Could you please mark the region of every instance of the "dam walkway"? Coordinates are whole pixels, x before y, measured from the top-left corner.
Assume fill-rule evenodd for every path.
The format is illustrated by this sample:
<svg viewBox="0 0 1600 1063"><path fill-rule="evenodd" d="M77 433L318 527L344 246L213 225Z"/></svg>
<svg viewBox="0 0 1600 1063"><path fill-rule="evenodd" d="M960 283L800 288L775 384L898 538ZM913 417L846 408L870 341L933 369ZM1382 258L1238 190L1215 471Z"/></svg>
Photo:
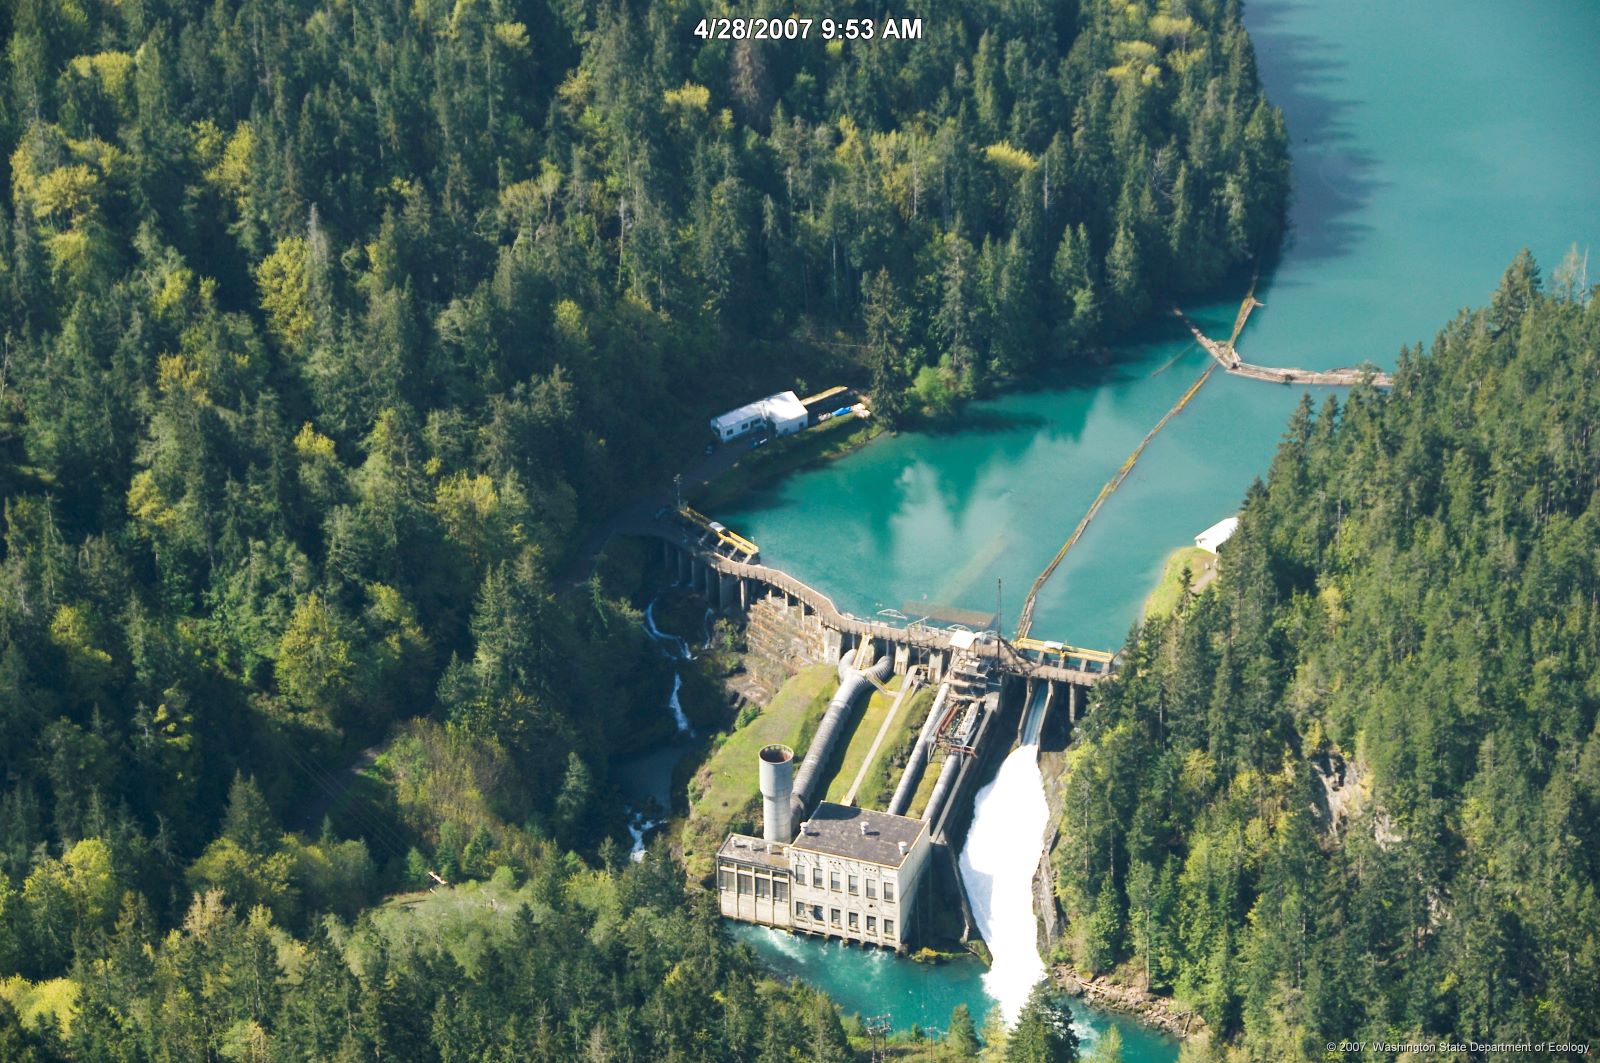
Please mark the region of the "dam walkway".
<svg viewBox="0 0 1600 1063"><path fill-rule="evenodd" d="M761 564L755 555L728 548L718 537L669 513L625 528L624 533L661 540L668 565L676 565L680 580L704 592L711 605L748 615L762 597L781 598L783 607L798 608L821 644L816 647L817 659L836 659L844 651L868 641L896 657L895 671L902 674L917 663L928 667L930 679L937 681L953 661L952 629L921 623L899 626L841 611L828 595L780 569ZM1005 673L1085 687L1092 686L1113 672L1114 653L1032 640L1013 641L995 637L979 637L973 641L969 652Z"/></svg>

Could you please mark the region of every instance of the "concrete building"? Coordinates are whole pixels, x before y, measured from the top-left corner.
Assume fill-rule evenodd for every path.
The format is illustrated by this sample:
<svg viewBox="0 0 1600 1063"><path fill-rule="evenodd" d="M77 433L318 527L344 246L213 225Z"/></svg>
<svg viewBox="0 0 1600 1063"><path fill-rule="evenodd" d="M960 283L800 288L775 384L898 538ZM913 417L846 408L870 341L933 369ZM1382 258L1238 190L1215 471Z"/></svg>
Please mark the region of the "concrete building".
<svg viewBox="0 0 1600 1063"><path fill-rule="evenodd" d="M928 830L923 820L824 802L800 826L797 836L787 845L743 835L729 835L718 853L718 891L723 916L904 951L912 937L913 919L932 848Z"/></svg>
<svg viewBox="0 0 1600 1063"><path fill-rule="evenodd" d="M797 433L808 426L807 410L793 391L785 391L745 405L710 419L709 426L720 442L726 442L757 430L769 430L779 436Z"/></svg>

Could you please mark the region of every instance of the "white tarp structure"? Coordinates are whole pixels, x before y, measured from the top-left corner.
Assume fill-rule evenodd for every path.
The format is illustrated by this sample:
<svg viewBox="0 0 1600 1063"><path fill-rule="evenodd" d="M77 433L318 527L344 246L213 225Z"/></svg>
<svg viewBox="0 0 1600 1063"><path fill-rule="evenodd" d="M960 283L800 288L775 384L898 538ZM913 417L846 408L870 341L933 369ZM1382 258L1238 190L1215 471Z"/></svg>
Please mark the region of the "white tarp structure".
<svg viewBox="0 0 1600 1063"><path fill-rule="evenodd" d="M1222 543L1232 536L1237 528L1239 521L1238 517L1229 517L1210 527L1195 537L1195 545L1202 550L1215 554Z"/></svg>
<svg viewBox="0 0 1600 1063"><path fill-rule="evenodd" d="M805 428L808 422L808 416L804 405L793 391L785 391L745 405L711 419L709 425L719 440L725 442L739 437L758 428L768 428L778 435L794 434Z"/></svg>

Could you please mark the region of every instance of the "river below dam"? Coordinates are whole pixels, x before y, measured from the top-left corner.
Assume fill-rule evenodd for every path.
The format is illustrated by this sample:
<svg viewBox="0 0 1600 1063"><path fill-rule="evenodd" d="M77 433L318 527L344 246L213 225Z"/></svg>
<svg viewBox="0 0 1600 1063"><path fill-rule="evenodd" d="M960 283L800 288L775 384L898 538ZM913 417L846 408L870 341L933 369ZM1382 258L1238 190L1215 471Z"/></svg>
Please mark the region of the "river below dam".
<svg viewBox="0 0 1600 1063"><path fill-rule="evenodd" d="M1296 178L1291 230L1280 260L1256 292L1262 303L1238 344L1245 359L1264 364L1326 369L1369 361L1391 369L1401 345L1427 341L1460 308L1484 303L1517 250L1530 247L1548 277L1570 246L1600 245L1600 6L1584 0L1416 0L1402 5L1370 0L1248 0L1245 13L1268 94L1286 112ZM1014 625L1024 594L1114 471L1208 362L1178 322L1162 318L1120 348L1110 366L1083 371L1071 386L1013 393L969 408L961 431L884 437L846 458L763 488L714 516L761 544L763 559L829 594L842 609L866 616L936 604L990 612L1001 579L1003 626ZM1253 478L1263 475L1290 411L1306 389L1235 378L1218 372L1154 442L1038 596L1033 636L1111 650L1122 644L1170 552L1233 511ZM831 992L847 1011L891 1015L897 1026L943 1025L956 1002L983 1016L1016 979L969 963L934 966L750 927L735 929L776 971L799 976ZM1038 795L1019 785L1012 796L980 803L968 847L1000 834ZM1208 334L1226 338L1243 289L1183 307ZM1176 1044L1118 1020L1129 1063L1175 1059ZM993 949L1037 970L1031 942L1008 940ZM1109 1019L1080 1011L1081 1034L1090 1043Z"/></svg>

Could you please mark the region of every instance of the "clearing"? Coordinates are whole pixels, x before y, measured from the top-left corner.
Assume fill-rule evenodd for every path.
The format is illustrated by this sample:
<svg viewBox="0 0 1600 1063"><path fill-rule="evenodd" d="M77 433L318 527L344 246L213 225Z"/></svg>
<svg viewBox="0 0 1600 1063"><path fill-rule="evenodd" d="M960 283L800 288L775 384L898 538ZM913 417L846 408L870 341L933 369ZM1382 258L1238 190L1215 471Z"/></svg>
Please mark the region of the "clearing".
<svg viewBox="0 0 1600 1063"><path fill-rule="evenodd" d="M766 708L739 729L718 739L710 755L695 773L689 785L690 810L682 834L685 863L692 878L710 874L715 853L729 830L759 834L761 826L760 800L757 773L757 754L762 747L777 741L792 747L800 758L838 685L836 665L818 664L805 667L785 683Z"/></svg>

